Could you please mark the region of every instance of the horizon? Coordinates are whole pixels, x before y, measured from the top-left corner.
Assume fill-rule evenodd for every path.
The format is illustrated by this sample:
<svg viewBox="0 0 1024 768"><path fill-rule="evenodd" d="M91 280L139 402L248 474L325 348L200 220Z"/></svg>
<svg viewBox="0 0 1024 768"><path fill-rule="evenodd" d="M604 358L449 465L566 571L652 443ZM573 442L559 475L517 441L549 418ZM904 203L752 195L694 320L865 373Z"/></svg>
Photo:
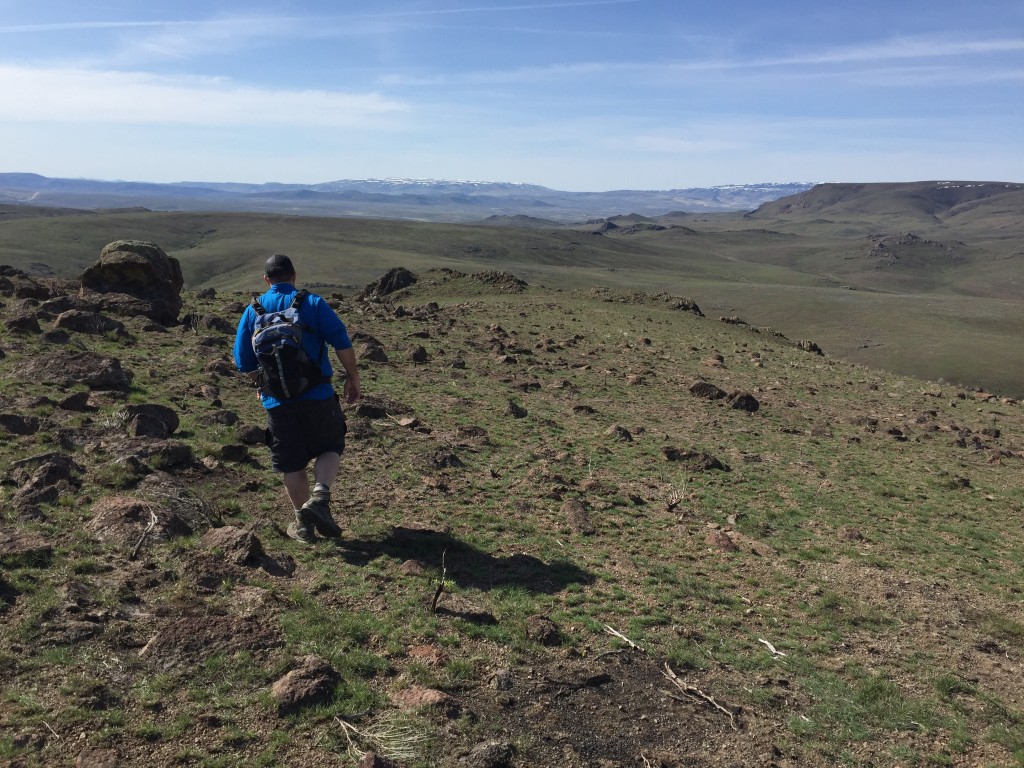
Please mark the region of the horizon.
<svg viewBox="0 0 1024 768"><path fill-rule="evenodd" d="M924 184L996 184L1019 185L1024 183L1007 179L955 178L938 178L889 181L800 181L796 180L780 181L761 181L742 184L728 183L703 186L659 188L622 187L611 189L576 191L555 188L532 182L513 182L504 180L410 177L380 177L342 178L308 182L269 180L248 182L229 179L181 179L170 181L155 181L146 179L106 178L91 176L49 176L32 171L0 171L0 175L18 175L37 176L51 180L85 181L101 183L113 183L167 185L197 185L230 184L257 186L273 185L310 187L330 184L359 183L448 184L519 186L524 187L540 187L549 191L573 194L603 194L619 192L666 192L690 190L771 187L805 185L810 188L822 185L871 185L880 184L901 185Z"/></svg>
<svg viewBox="0 0 1024 768"><path fill-rule="evenodd" d="M579 192L554 188L531 182L513 182L495 179L469 179L413 177L373 177L329 179L309 182L298 182L274 180L247 182L230 179L181 179L170 181L155 181L147 179L107 178L92 176L52 176L32 171L0 171L0 177L7 175L35 176L49 180L84 181L102 183L173 185L235 184L257 186L276 185L314 187L328 184L357 183L447 184L483 185L497 185L523 187L539 187L554 192L597 194L626 191L643 192L664 192L691 189L719 189L761 187L778 187L798 185L816 186L822 184L847 183L863 183L861 182L805 181L791 180L779 182L762 181L743 184L728 183L696 187L655 188L622 187L614 189L590 190ZM891 182L896 183L1016 183L1001 180L997 181L971 179L952 180L933 179L907 182Z"/></svg>
<svg viewBox="0 0 1024 768"><path fill-rule="evenodd" d="M161 0L144 6L117 0L96 8L59 0L11 0L0 28L0 84L8 97L0 104L0 142L21 165L53 178L146 179L151 183L178 183L185 178L220 178L253 185L284 177L291 184L317 184L322 179L499 179L562 191L661 190L780 183L793 178L845 179L845 183L890 183L945 179L1024 178L1024 34L1024 7L1014 1L891 4L870 0L853 7L825 7L803 0L771 7L745 0L727 7L682 7L667 0L511 0L476 3L460 0L425 7L412 0L385 0L364 11L346 12L323 0L310 0L299 9L276 2L171 3Z"/></svg>

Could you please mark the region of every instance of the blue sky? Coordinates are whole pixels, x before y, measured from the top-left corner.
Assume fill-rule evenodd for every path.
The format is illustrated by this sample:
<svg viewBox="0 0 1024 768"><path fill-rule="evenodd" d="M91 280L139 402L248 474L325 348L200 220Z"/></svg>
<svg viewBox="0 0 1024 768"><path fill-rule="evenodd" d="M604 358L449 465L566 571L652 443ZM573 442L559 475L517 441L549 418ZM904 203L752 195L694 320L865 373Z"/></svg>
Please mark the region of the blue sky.
<svg viewBox="0 0 1024 768"><path fill-rule="evenodd" d="M930 179L1024 181L1024 4L1019 0L863 0L859 2L604 0L429 0L226 2L187 0L0 0L0 172L145 181L321 182L349 178L438 178L534 183L565 190L659 189L762 182L811 181L904 181Z"/></svg>

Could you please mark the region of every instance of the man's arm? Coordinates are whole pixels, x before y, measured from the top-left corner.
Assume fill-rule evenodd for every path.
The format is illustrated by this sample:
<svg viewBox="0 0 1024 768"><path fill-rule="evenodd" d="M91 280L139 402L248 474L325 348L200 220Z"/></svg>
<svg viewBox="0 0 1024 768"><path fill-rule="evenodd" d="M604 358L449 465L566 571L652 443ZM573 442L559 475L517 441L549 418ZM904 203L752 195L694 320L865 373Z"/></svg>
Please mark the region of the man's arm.
<svg viewBox="0 0 1024 768"><path fill-rule="evenodd" d="M345 349L335 349L336 357L346 371L346 380L344 386L344 396L345 402L349 404L354 403L359 399L361 391L360 382L360 377L355 354L353 347L349 347Z"/></svg>

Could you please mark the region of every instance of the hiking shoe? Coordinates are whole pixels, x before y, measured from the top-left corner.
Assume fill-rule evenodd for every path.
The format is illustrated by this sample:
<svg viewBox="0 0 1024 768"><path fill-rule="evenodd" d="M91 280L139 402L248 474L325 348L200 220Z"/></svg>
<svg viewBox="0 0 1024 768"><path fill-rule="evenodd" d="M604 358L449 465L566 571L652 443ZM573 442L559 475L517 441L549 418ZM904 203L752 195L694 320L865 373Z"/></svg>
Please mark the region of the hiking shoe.
<svg viewBox="0 0 1024 768"><path fill-rule="evenodd" d="M313 523L309 516L305 514L303 509L295 513L295 520L287 526L286 532L289 537L301 542L308 544L316 544L316 536Z"/></svg>
<svg viewBox="0 0 1024 768"><path fill-rule="evenodd" d="M321 535L330 538L340 538L342 533L341 529L330 514L330 496L329 492L314 492L312 498L305 503L300 511L303 515L315 528Z"/></svg>

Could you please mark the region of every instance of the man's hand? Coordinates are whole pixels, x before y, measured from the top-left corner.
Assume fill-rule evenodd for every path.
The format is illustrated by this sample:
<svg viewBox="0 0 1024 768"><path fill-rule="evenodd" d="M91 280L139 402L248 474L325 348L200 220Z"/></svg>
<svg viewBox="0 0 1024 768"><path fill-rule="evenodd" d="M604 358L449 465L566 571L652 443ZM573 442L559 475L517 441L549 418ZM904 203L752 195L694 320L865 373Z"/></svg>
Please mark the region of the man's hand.
<svg viewBox="0 0 1024 768"><path fill-rule="evenodd" d="M341 350L335 350L336 355L346 372L346 379L343 392L345 401L348 405L354 403L359 399L361 392L360 377L354 350L351 348Z"/></svg>
<svg viewBox="0 0 1024 768"><path fill-rule="evenodd" d="M345 402L349 404L355 403L359 399L361 392L358 374L356 377L347 376L343 390Z"/></svg>

